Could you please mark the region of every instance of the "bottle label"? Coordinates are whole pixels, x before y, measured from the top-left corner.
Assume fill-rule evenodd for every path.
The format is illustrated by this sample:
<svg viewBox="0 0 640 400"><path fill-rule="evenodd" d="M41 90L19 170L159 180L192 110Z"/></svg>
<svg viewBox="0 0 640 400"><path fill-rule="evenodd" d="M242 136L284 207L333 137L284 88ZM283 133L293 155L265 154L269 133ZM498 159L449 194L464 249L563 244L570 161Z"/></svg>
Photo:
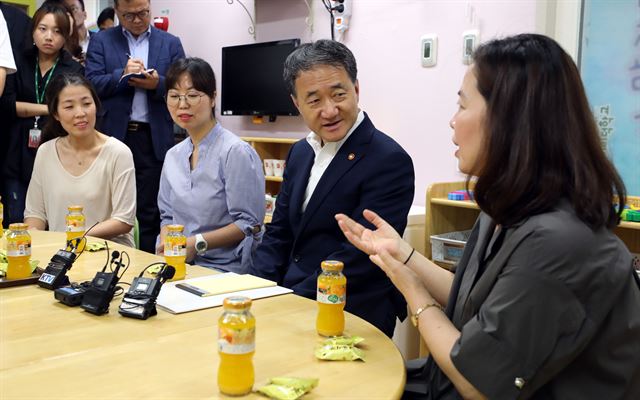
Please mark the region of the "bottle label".
<svg viewBox="0 0 640 400"><path fill-rule="evenodd" d="M67 220L67 229L66 227L67 232L84 232L85 230L85 225L84 220L74 219L71 219Z"/></svg>
<svg viewBox="0 0 640 400"><path fill-rule="evenodd" d="M255 351L255 328L241 329L236 329L223 327L219 327L218 332L218 346L219 352L227 354L245 354Z"/></svg>
<svg viewBox="0 0 640 400"><path fill-rule="evenodd" d="M346 285L342 284L324 285L318 283L317 294L317 302L327 304L340 304L346 302Z"/></svg>
<svg viewBox="0 0 640 400"><path fill-rule="evenodd" d="M166 243L165 241L165 248L164 255L167 256L171 257L186 256L187 253L186 248L186 244L174 244L173 247L171 242L167 241Z"/></svg>
<svg viewBox="0 0 640 400"><path fill-rule="evenodd" d="M30 256L31 254L31 243L27 241L8 241L7 246L7 257Z"/></svg>

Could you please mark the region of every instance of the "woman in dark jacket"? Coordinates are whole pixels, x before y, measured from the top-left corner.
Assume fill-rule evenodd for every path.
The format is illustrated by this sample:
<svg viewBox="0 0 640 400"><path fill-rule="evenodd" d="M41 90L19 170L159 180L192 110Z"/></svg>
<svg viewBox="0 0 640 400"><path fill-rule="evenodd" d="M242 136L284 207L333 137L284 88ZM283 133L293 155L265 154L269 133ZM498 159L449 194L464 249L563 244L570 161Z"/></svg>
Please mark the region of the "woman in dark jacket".
<svg viewBox="0 0 640 400"><path fill-rule="evenodd" d="M555 41L542 35L524 34L488 42L479 47L459 89L458 109L450 122L460 171L477 178L473 195L481 212L454 273L441 268L412 249L386 222L368 209L363 214L376 230L370 230L343 215L336 216L346 237L383 269L406 299L413 321L430 351L430 359L419 368L408 368L404 399L587 399L640 399L640 283L634 271L629 251L613 231L623 207L614 205L614 194L623 206L626 190L617 172L601 148L598 132L576 65Z"/></svg>
<svg viewBox="0 0 640 400"><path fill-rule="evenodd" d="M65 44L69 37L71 29L70 21L65 8L57 4L46 2L34 13L31 28L33 43L21 56L20 69L8 79L2 101L13 114L13 123L9 132L9 137L4 140L8 147L7 156L2 166L2 173L5 179L5 185L2 200L5 206L5 223L22 222L25 203L25 198L31 175L36 152L41 141L42 129L49 114L44 99L44 93L50 80L55 76L65 72L83 73L83 67L72 58L64 49Z"/></svg>

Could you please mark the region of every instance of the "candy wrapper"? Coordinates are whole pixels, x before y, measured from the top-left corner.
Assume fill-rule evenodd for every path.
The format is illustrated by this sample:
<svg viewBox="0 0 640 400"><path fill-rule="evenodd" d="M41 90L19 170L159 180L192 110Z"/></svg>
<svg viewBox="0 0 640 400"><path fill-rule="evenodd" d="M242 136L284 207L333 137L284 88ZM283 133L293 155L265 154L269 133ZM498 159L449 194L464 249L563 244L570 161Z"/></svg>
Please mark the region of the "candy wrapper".
<svg viewBox="0 0 640 400"><path fill-rule="evenodd" d="M147 272L151 274L157 274L161 271L164 266L163 264L159 264L147 268Z"/></svg>
<svg viewBox="0 0 640 400"><path fill-rule="evenodd" d="M85 249L86 250L90 252L95 252L103 250L106 250L106 245L105 243L95 242L91 242L86 244Z"/></svg>
<svg viewBox="0 0 640 400"><path fill-rule="evenodd" d="M346 345L336 345L328 344L318 347L315 351L315 356L319 359L325 360L342 361L351 361L360 360L365 361L364 356L364 352L360 349L354 346Z"/></svg>
<svg viewBox="0 0 640 400"><path fill-rule="evenodd" d="M270 383L276 385L292 387L292 388L301 389L307 392L314 388L318 385L319 379L308 378L282 377L270 378Z"/></svg>
<svg viewBox="0 0 640 400"><path fill-rule="evenodd" d="M270 384L262 387L256 391L267 396L272 399L285 400L295 400L299 398L305 394L305 390L297 389L290 387Z"/></svg>
<svg viewBox="0 0 640 400"><path fill-rule="evenodd" d="M256 391L273 399L284 400L294 400L299 398L312 389L316 387L318 383L318 379L287 377L278 377L270 379L270 384L261 387Z"/></svg>
<svg viewBox="0 0 640 400"><path fill-rule="evenodd" d="M338 337L333 337L326 339L321 343L324 345L340 345L355 346L359 344L364 341L364 338L357 336L336 336Z"/></svg>

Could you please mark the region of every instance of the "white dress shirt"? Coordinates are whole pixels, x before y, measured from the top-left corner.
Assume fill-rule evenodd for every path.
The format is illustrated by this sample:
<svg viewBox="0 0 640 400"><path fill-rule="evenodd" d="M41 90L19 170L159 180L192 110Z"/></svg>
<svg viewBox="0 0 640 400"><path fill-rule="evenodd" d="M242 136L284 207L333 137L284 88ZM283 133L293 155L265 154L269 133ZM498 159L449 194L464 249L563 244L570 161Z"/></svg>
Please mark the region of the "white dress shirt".
<svg viewBox="0 0 640 400"><path fill-rule="evenodd" d="M335 142L322 143L322 139L315 132L310 132L306 139L309 144L312 148L315 154L314 164L312 166L302 206L302 212L304 212L320 179L341 147L364 119L364 113L361 109L358 114L355 122L344 138L339 141Z"/></svg>
<svg viewBox="0 0 640 400"><path fill-rule="evenodd" d="M10 39L6 22L3 15L0 10L0 66L6 69L7 76L8 74L16 73L16 67L13 55Z"/></svg>

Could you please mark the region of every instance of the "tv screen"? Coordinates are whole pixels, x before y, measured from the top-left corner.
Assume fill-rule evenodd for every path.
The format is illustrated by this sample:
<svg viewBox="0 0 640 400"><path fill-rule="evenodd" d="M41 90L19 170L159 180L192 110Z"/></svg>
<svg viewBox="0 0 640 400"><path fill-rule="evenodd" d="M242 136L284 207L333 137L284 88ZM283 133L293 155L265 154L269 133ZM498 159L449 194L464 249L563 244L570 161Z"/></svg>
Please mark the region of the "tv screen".
<svg viewBox="0 0 640 400"><path fill-rule="evenodd" d="M222 97L221 101L222 115L267 115L272 116L281 115L290 116L299 115L293 103L282 79L284 62L289 54L301 43L299 39L285 40L227 47L222 47Z"/></svg>

